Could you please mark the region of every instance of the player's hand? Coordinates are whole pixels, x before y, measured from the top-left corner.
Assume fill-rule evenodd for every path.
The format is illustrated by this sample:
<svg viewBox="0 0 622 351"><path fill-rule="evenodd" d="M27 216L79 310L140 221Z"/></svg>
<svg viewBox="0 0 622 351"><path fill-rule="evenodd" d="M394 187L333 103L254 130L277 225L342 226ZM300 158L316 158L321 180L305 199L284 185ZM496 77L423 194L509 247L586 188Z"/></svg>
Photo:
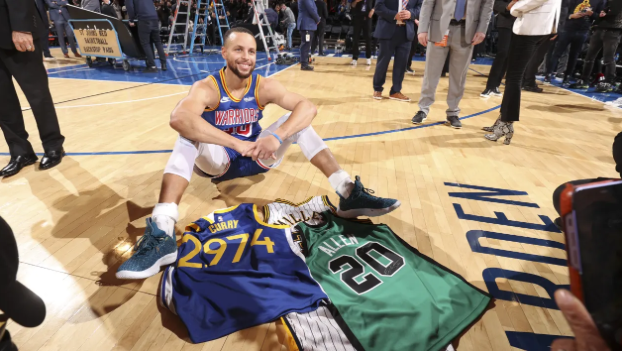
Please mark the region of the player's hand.
<svg viewBox="0 0 622 351"><path fill-rule="evenodd" d="M30 51L34 51L35 47L34 47L32 34L24 32L12 31L12 39L15 46L18 51L23 52Z"/></svg>
<svg viewBox="0 0 622 351"><path fill-rule="evenodd" d="M240 140L238 139L236 144L234 145L233 149L239 153L244 156L246 156L246 154L251 152L251 150L255 148L255 143L253 142L246 141Z"/></svg>
<svg viewBox="0 0 622 351"><path fill-rule="evenodd" d="M419 42L422 46L427 47L428 39L428 33L422 33L418 34L418 40Z"/></svg>
<svg viewBox="0 0 622 351"><path fill-rule="evenodd" d="M594 351L603 351L610 350L600 335L598 330L591 316L582 303L568 291L563 289L555 291L555 300L560 309L572 330L575 335L575 339L556 339L551 346L551 350Z"/></svg>
<svg viewBox="0 0 622 351"><path fill-rule="evenodd" d="M268 134L268 136L260 138L254 143L254 148L247 150L244 156L251 157L254 161L258 160L263 160L272 159L276 160L276 156L275 153L281 144L279 142L274 136Z"/></svg>
<svg viewBox="0 0 622 351"><path fill-rule="evenodd" d="M487 33L477 32L474 37L472 41L472 45L477 45L481 43L485 38Z"/></svg>

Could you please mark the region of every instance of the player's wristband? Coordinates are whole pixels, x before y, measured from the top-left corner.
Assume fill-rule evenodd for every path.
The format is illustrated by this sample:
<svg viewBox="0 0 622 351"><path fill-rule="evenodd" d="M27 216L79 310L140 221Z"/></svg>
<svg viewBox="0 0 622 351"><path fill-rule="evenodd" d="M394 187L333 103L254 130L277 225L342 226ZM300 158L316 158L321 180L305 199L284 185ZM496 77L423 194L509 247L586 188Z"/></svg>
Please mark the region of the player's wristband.
<svg viewBox="0 0 622 351"><path fill-rule="evenodd" d="M266 131L276 138L279 142L281 144L283 143L282 139L275 133L274 133L270 131Z"/></svg>

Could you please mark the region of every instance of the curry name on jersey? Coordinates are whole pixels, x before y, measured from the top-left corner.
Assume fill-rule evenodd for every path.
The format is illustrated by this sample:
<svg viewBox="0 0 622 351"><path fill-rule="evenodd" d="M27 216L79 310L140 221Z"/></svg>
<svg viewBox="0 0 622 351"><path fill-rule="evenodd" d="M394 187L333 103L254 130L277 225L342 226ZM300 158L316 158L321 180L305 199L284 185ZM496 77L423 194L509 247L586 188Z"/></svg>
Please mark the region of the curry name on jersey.
<svg viewBox="0 0 622 351"><path fill-rule="evenodd" d="M291 238L291 232L288 226L271 225L261 221L254 204L242 204L231 208L217 211L189 225L182 238L182 243L178 250L177 262L166 270L160 287L162 304L178 315L187 327L191 340L196 343L212 340L229 334L238 330L273 321L292 312L304 313L316 310L327 297L318 284L311 276L298 247Z"/></svg>
<svg viewBox="0 0 622 351"><path fill-rule="evenodd" d="M249 78L247 86L242 97L238 98L234 97L227 86L225 76L226 67L223 67L217 75L212 75L208 77L217 88L219 93L218 104L213 107L206 107L201 116L209 123L215 127L241 140L249 140L254 141L259 135L262 130L259 121L263 116L262 112L264 108L258 101L258 92L261 76L253 72Z"/></svg>

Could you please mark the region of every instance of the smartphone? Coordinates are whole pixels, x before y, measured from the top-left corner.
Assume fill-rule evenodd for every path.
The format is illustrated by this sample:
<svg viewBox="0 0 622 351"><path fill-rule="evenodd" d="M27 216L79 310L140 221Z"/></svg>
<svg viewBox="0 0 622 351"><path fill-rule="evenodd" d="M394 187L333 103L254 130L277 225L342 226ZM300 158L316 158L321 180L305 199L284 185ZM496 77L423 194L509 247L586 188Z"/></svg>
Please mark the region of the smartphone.
<svg viewBox="0 0 622 351"><path fill-rule="evenodd" d="M610 180L575 186L568 184L561 196L562 221L566 240L571 290L584 304L592 316L603 338L613 350L622 350L622 180Z"/></svg>

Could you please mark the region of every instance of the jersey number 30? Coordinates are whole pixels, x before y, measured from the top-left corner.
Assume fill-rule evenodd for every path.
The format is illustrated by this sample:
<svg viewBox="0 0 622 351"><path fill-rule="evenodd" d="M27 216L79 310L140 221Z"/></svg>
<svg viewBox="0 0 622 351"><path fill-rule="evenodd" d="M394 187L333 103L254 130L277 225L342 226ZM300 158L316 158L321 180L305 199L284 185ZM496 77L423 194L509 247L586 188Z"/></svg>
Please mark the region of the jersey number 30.
<svg viewBox="0 0 622 351"><path fill-rule="evenodd" d="M329 269L334 274L341 273L341 280L351 289L355 292L360 295L370 291L380 285L383 281L371 273L365 274L365 269L363 264L353 256L345 255L329 261ZM386 247L376 242L369 242L355 249L356 256L380 275L387 277L393 276L404 264L404 258ZM384 257L389 263L385 265L370 255L370 251L374 251L380 256Z"/></svg>

